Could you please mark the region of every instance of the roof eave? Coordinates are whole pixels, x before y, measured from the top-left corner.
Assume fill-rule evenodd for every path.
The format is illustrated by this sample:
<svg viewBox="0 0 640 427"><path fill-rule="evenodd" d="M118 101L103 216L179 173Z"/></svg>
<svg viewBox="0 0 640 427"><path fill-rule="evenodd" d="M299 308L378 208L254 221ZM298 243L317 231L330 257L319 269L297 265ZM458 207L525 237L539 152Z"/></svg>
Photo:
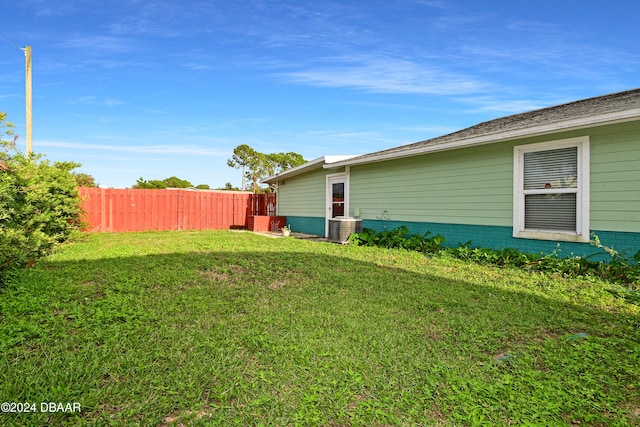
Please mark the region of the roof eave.
<svg viewBox="0 0 640 427"><path fill-rule="evenodd" d="M316 168L321 168L325 161L325 157L323 156L312 160L303 164L287 170L276 175L268 177L262 180L261 179L261 183L270 184L282 180L282 179L300 174Z"/></svg>
<svg viewBox="0 0 640 427"><path fill-rule="evenodd" d="M303 164L287 170L279 174L261 180L261 183L269 184L273 183L302 174L314 169L319 169L325 167L333 167L335 162L341 162L353 157L355 155L347 155L345 156L323 156L309 161Z"/></svg>
<svg viewBox="0 0 640 427"><path fill-rule="evenodd" d="M443 151L472 146L502 142L522 138L539 136L562 131L571 131L596 126L608 125L636 120L640 118L640 108L624 111L604 114L594 117L586 117L541 125L526 128L494 133L456 140L445 143L421 146L411 149L389 153L381 153L377 156L368 156L360 159L355 158L333 163L331 167L337 167L371 163L407 157L439 151Z"/></svg>

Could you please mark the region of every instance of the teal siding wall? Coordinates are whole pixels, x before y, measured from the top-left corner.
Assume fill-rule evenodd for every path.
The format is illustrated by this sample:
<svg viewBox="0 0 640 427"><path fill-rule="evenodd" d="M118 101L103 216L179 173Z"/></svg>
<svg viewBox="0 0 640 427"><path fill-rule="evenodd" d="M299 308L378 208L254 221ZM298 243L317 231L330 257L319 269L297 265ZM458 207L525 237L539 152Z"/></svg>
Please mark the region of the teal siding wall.
<svg viewBox="0 0 640 427"><path fill-rule="evenodd" d="M325 217L314 217L292 216L287 216L287 223L291 228L292 232L297 232L321 236L325 235Z"/></svg>
<svg viewBox="0 0 640 427"><path fill-rule="evenodd" d="M548 254L556 251L560 257L583 256L595 254L605 255L604 251L586 243L558 242L550 241L512 238L512 227L491 226L460 224L426 223L399 221L363 220L363 226L378 231L395 228L404 225L408 227L411 234L423 234L429 230L433 236L439 234L446 238L444 245L450 247L455 247L471 241L471 247L480 247L496 249L513 248L529 253L543 253ZM594 231L603 245L615 249L623 256L632 257L640 248L640 233L617 232L607 231Z"/></svg>

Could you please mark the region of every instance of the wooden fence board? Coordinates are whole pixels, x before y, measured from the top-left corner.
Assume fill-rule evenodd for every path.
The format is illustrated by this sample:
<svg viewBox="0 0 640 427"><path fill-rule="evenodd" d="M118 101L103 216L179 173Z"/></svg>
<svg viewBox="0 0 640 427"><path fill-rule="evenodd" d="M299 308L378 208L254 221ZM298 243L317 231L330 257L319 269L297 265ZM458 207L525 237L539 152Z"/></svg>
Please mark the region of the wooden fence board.
<svg viewBox="0 0 640 427"><path fill-rule="evenodd" d="M88 232L125 232L159 230L188 230L246 228L248 215L254 215L253 205L266 205L264 201L268 196L242 192L202 191L175 189L159 190L137 189L110 189L79 187Z"/></svg>

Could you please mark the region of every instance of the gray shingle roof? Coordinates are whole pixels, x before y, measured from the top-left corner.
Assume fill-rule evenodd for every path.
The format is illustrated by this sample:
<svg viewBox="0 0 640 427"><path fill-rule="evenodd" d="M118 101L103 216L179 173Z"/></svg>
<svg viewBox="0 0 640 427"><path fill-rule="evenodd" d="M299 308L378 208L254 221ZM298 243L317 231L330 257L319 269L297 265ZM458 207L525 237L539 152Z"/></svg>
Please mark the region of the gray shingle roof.
<svg viewBox="0 0 640 427"><path fill-rule="evenodd" d="M484 139L489 138L493 135L516 134L521 135L526 134L526 129L533 129L544 126L549 127L555 123L574 122L588 123L590 117L602 116L624 111L640 109L640 88L631 90L590 98L500 118L484 122L459 131L431 139L375 152L352 158L342 163L347 164L368 162L366 160L385 159L418 153L423 149L434 148L441 145L445 146L459 141L471 139Z"/></svg>

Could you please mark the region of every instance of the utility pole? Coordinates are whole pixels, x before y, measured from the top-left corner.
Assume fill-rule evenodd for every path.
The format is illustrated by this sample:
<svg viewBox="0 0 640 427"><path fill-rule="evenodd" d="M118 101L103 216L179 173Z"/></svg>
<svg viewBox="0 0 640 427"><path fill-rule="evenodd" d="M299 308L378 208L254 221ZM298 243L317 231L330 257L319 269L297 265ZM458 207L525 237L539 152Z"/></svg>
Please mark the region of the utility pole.
<svg viewBox="0 0 640 427"><path fill-rule="evenodd" d="M26 46L23 50L25 53L26 91L26 154L28 155L32 153L32 78L32 55L31 46Z"/></svg>

